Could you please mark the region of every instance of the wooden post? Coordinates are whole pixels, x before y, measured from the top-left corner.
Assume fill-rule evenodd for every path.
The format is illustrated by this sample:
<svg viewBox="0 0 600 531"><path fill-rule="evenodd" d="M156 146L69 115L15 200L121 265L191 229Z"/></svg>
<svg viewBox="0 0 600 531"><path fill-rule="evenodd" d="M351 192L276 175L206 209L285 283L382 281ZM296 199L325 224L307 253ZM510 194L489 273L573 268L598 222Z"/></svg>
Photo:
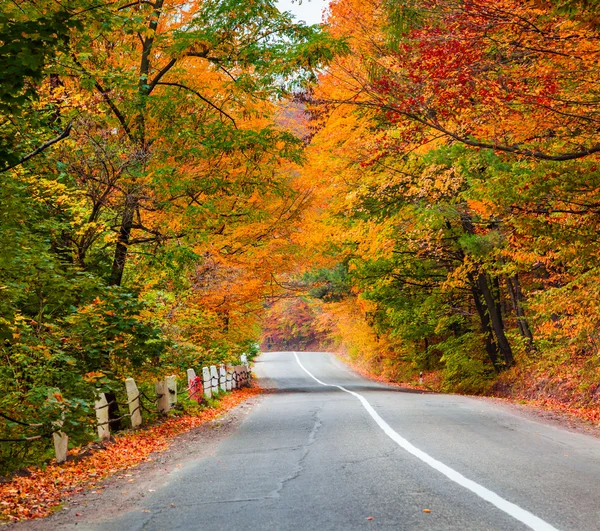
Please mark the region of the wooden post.
<svg viewBox="0 0 600 531"><path fill-rule="evenodd" d="M157 408L159 413L166 413L170 410L169 395L166 378L155 383L155 390L157 397Z"/></svg>
<svg viewBox="0 0 600 531"><path fill-rule="evenodd" d="M142 425L141 404L140 394L136 384L133 378L127 378L125 382L126 388L129 411L131 416L131 425L134 429L139 427Z"/></svg>
<svg viewBox="0 0 600 531"><path fill-rule="evenodd" d="M98 426L97 427L98 437L101 441L105 441L110 439L110 426L108 422L109 418L108 404L105 393L99 393L97 400L95 402L95 408Z"/></svg>
<svg viewBox="0 0 600 531"><path fill-rule="evenodd" d="M210 399L212 396L211 387L212 389L211 376L210 371L208 367L202 367L202 374L204 394L205 398Z"/></svg>
<svg viewBox="0 0 600 531"><path fill-rule="evenodd" d="M173 408L177 403L177 379L176 375L166 376L166 385L168 393L169 409Z"/></svg>
<svg viewBox="0 0 600 531"><path fill-rule="evenodd" d="M53 440L55 449L56 461L58 463L62 463L67 460L68 446L68 435L62 431L58 431L53 433ZM59 428L63 426L63 421L61 420L53 423L55 428Z"/></svg>
<svg viewBox="0 0 600 531"><path fill-rule="evenodd" d="M61 417L58 421L52 422L52 428L57 431L53 431L53 441L55 450L56 462L61 464L67 460L68 448L68 435L61 430L64 423L64 405L60 404L61 413ZM57 388L56 392L50 391L48 395L49 399L55 399L55 396L60 395L60 391Z"/></svg>
<svg viewBox="0 0 600 531"><path fill-rule="evenodd" d="M210 368L211 381L212 391L213 394L217 394L219 391L219 378L216 367L213 365L211 365Z"/></svg>
<svg viewBox="0 0 600 531"><path fill-rule="evenodd" d="M222 364L219 368L219 383L221 391L225 392L227 390L226 387L226 373L225 369L223 365Z"/></svg>
<svg viewBox="0 0 600 531"><path fill-rule="evenodd" d="M230 391L235 388L233 378L233 371L231 367L226 367L226 383L227 391Z"/></svg>
<svg viewBox="0 0 600 531"><path fill-rule="evenodd" d="M225 367L225 388L227 391L231 391L232 386L231 385L231 379L232 381L231 374L231 370L229 367Z"/></svg>
<svg viewBox="0 0 600 531"><path fill-rule="evenodd" d="M187 374L188 388L189 388L191 384L194 380L196 377L196 373L194 369L192 368L191 368L187 370Z"/></svg>

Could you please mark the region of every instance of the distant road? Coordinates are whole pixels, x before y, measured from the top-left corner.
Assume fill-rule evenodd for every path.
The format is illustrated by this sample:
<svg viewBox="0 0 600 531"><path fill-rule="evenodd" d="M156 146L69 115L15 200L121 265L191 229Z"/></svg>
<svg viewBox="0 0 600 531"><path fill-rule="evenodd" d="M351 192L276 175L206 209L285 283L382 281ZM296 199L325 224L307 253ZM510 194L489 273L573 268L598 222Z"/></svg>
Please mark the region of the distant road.
<svg viewBox="0 0 600 531"><path fill-rule="evenodd" d="M126 513L87 525L83 521L72 529L133 530L351 530L355 529L434 530L512 530L521 529L600 530L600 441L593 437L572 432L523 417L507 407L490 401L451 395L425 394L374 383L350 371L329 353L264 353L257 361L254 370L262 386L273 390L255 407L238 429L220 443L215 454L194 461Z"/></svg>

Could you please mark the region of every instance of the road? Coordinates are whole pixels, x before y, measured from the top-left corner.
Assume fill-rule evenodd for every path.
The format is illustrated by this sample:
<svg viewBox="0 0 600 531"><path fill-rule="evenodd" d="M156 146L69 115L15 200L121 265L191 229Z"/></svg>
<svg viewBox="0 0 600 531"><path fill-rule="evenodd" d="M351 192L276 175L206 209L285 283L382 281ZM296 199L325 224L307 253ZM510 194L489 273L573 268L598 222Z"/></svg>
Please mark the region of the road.
<svg viewBox="0 0 600 531"><path fill-rule="evenodd" d="M323 353L263 353L253 368L263 387L272 389L231 435L220 442L215 455L193 460L127 512L90 523L81 522L72 528L96 530L351 530L355 529L436 530L512 530L527 529L600 530L600 441L592 436L573 432L520 415L507 406L491 401L452 395L427 394L374 383L352 372L334 357Z"/></svg>

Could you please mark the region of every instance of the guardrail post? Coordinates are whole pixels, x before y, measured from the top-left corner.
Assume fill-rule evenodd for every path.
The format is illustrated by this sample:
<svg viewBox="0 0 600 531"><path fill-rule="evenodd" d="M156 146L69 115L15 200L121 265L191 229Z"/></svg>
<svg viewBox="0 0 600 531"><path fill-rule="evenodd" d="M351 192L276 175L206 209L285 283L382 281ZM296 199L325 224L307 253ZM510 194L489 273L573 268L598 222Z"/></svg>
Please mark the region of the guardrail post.
<svg viewBox="0 0 600 531"><path fill-rule="evenodd" d="M211 388L212 388L210 369L206 367L202 367L202 375L204 394L204 398L210 399L212 396Z"/></svg>
<svg viewBox="0 0 600 531"><path fill-rule="evenodd" d="M64 405L60 404L61 415L59 420L52 422L53 433L52 433L55 452L56 460L57 463L62 463L67 460L68 446L68 435L61 430L64 423ZM56 392L52 391L49 392L48 397L50 400L56 397L57 401L60 394L60 391L56 389Z"/></svg>
<svg viewBox="0 0 600 531"><path fill-rule="evenodd" d="M140 394L136 384L133 378L127 378L125 381L127 396L129 410L131 417L131 425L134 429L139 427L142 425L141 404Z"/></svg>
<svg viewBox="0 0 600 531"><path fill-rule="evenodd" d="M166 413L170 410L169 395L166 379L162 379L155 383L155 390L157 397L157 409L159 413Z"/></svg>
<svg viewBox="0 0 600 531"><path fill-rule="evenodd" d="M217 394L219 391L219 378L216 367L212 364L210 367L211 382L212 392L213 394Z"/></svg>
<svg viewBox="0 0 600 531"><path fill-rule="evenodd" d="M53 439L55 451L56 459L56 463L62 463L67 460L68 446L68 435L62 431L58 431L53 433ZM63 424L62 420L53 423L54 428L60 428Z"/></svg>
<svg viewBox="0 0 600 531"><path fill-rule="evenodd" d="M219 383L221 391L226 391L226 374L225 369L223 365L222 364L219 368Z"/></svg>
<svg viewBox="0 0 600 531"><path fill-rule="evenodd" d="M230 392L233 388L233 383L232 372L231 367L226 367L226 390Z"/></svg>
<svg viewBox="0 0 600 531"><path fill-rule="evenodd" d="M177 379L176 375L166 376L166 384L168 395L169 409L173 408L177 403Z"/></svg>
<svg viewBox="0 0 600 531"><path fill-rule="evenodd" d="M100 441L105 441L110 439L110 432L108 404L105 393L99 393L97 400L95 402L95 408L97 421L98 425L97 427L98 437Z"/></svg>

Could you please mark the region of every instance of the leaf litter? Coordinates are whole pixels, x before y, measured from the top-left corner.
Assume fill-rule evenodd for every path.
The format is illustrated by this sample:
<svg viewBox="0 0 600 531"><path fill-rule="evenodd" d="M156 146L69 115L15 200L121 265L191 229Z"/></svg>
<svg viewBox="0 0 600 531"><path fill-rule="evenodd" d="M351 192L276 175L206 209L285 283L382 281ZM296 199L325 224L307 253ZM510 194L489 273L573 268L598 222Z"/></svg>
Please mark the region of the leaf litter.
<svg viewBox="0 0 600 531"><path fill-rule="evenodd" d="M216 407L207 408L195 415L185 414L168 418L158 424L136 431L116 435L115 440L107 443L89 455L60 464L53 463L44 468L28 468L28 476L16 476L9 481L0 485L0 519L11 521L26 520L45 517L53 513L70 495L89 489L101 490L99 482L118 472L130 469L150 459L151 454L166 450L174 437L215 419L251 397L261 393L261 388L255 387L236 390L222 397ZM69 450L69 456L73 458L89 452L89 447L80 447Z"/></svg>

